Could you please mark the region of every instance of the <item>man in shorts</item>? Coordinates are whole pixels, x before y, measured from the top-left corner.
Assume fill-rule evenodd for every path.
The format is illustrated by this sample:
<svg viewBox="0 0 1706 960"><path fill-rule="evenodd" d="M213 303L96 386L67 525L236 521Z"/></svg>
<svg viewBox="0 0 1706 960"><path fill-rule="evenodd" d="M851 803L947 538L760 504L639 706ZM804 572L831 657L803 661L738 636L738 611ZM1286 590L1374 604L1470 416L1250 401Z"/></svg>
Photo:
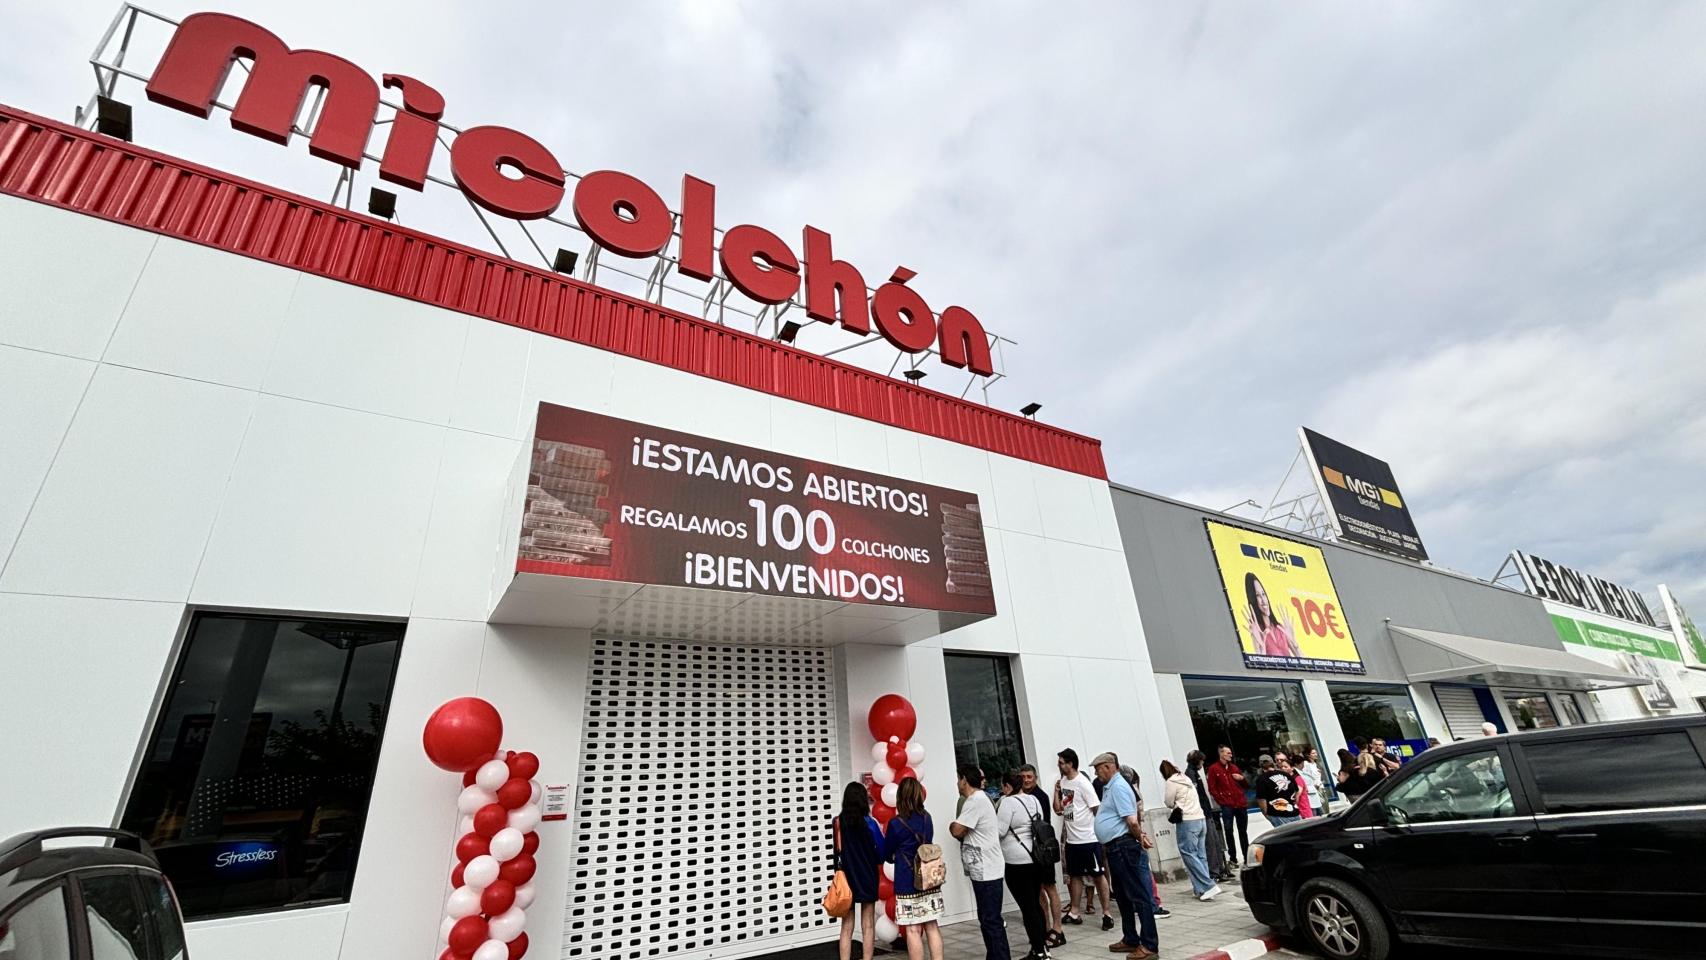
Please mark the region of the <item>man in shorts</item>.
<svg viewBox="0 0 1706 960"><path fill-rule="evenodd" d="M1040 894L1045 917L1049 920L1050 928L1047 945L1051 948L1061 946L1067 942L1061 926L1061 904L1059 896L1056 864L1051 863L1039 865L1042 886ZM1043 821L1052 828L1052 797L1039 786L1037 767L1027 763L1019 768L1024 792L1038 801Z"/></svg>
<svg viewBox="0 0 1706 960"><path fill-rule="evenodd" d="M1079 757L1071 747L1059 752L1057 764L1061 776L1054 785L1052 809L1064 819L1063 856L1069 889L1069 900L1061 919L1064 923L1083 924L1083 916L1075 910L1082 894L1086 912L1094 908L1092 897L1099 895L1106 926L1112 926L1109 912L1110 890L1100 843L1096 839L1094 822L1099 800L1091 780L1079 768Z"/></svg>

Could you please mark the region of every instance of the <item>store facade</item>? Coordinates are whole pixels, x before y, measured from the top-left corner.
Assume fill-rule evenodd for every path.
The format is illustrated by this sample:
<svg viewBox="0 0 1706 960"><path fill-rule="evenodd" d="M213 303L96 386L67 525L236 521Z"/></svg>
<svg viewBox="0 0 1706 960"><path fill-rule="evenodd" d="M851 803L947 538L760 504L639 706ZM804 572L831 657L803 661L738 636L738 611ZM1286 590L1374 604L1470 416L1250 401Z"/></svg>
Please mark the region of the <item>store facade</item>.
<svg viewBox="0 0 1706 960"><path fill-rule="evenodd" d="M478 695L502 711L505 743L540 755L539 782L567 793L567 818L541 824L528 926L531 957L718 958L760 954L834 936L818 905L841 787L872 772L866 709L892 692L916 707L923 782L949 858L956 755L1005 766L1022 756L1050 774L1056 749L1113 750L1147 771L1167 752L1161 709L1098 442L378 220L7 108L0 112L0 583L6 768L44 773L0 800L0 835L68 823L121 825L150 837L180 885L196 959L436 957L462 783L425 760L421 725L446 699ZM949 915L971 915L970 889L952 883Z"/></svg>
<svg viewBox="0 0 1706 960"><path fill-rule="evenodd" d="M1389 754L1404 760L1435 739L1444 742L1480 736L1484 721L1508 731L1532 724L1531 714L1545 711L1567 723L1601 719L1595 697L1637 681L1565 650L1542 603L1521 593L1360 547L1317 541L1115 484L1115 506L1161 694L1169 741L1175 756L1230 745L1240 765L1253 765L1261 754L1317 747L1330 774L1338 751L1360 740L1384 739Z"/></svg>

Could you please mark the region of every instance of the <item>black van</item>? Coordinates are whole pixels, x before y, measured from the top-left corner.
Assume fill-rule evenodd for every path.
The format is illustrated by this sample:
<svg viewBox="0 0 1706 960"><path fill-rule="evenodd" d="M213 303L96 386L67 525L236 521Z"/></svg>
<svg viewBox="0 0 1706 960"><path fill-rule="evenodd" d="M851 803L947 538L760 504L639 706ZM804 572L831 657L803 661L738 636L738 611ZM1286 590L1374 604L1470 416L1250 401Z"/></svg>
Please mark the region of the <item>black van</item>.
<svg viewBox="0 0 1706 960"><path fill-rule="evenodd" d="M1706 715L1698 715L1576 726L1466 741L1429 749L1341 813L1273 829L1252 845L1241 878L1245 897L1257 921L1290 931L1332 960L1381 960L1395 941L1513 950L1660 958L1706 956Z"/></svg>
<svg viewBox="0 0 1706 960"><path fill-rule="evenodd" d="M145 841L131 833L103 828L62 828L22 834L0 844L0 960L98 960L121 957L143 960L186 960L183 923L176 897ZM49 846L48 842L76 837L98 837L112 844Z"/></svg>

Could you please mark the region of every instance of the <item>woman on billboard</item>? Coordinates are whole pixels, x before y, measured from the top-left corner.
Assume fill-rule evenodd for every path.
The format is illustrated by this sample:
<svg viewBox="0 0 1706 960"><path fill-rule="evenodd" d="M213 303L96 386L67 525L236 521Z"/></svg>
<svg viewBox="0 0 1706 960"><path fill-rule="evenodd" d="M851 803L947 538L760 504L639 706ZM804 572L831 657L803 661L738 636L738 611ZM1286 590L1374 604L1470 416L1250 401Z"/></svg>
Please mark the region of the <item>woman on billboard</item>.
<svg viewBox="0 0 1706 960"><path fill-rule="evenodd" d="M1254 572L1245 575L1245 588L1247 603L1245 610L1245 624L1256 648L1255 653L1271 656L1297 657L1301 655L1295 639L1293 627L1286 615L1275 616L1267 591Z"/></svg>

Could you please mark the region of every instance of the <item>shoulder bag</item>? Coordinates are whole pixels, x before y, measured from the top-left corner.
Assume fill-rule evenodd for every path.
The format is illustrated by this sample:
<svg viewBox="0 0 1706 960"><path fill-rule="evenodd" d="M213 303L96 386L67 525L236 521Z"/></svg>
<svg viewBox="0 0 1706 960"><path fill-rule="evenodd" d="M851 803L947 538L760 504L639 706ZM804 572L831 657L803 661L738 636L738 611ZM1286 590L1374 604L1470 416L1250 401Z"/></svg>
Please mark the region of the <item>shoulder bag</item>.
<svg viewBox="0 0 1706 960"><path fill-rule="evenodd" d="M841 918L849 915L852 908L852 894L845 873L840 867L839 856L841 843L839 817L834 820L834 858L835 871L831 882L822 899L823 910L830 918Z"/></svg>

